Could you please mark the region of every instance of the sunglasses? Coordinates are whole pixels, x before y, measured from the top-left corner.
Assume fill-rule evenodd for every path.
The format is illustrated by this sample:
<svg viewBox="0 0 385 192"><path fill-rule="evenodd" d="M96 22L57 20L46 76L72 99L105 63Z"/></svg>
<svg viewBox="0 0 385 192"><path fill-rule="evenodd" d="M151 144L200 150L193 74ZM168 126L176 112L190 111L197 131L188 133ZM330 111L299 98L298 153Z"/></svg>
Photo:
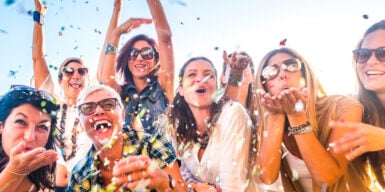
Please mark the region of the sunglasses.
<svg viewBox="0 0 385 192"><path fill-rule="evenodd" d="M271 80L275 78L279 73L281 68L286 71L291 72L296 72L301 70L302 66L302 61L298 60L300 59L293 58L291 59L285 60L281 65L275 64L268 66L264 67L262 71L261 76L266 80Z"/></svg>
<svg viewBox="0 0 385 192"><path fill-rule="evenodd" d="M45 109L49 110L54 111L59 109L59 105L57 103L57 99L52 96L52 95L45 91L36 89L25 85L11 85L10 89L9 94L12 98L20 100L25 100L29 102L40 102L40 106Z"/></svg>
<svg viewBox="0 0 385 192"><path fill-rule="evenodd" d="M371 57L373 52L374 52L377 59L381 62L385 62L385 47L378 47L380 48L372 49L361 48L353 51L354 60L358 63L362 64L367 63L367 62L370 58Z"/></svg>
<svg viewBox="0 0 385 192"><path fill-rule="evenodd" d="M154 58L154 50L152 48L148 47L145 47L139 50L135 48L132 48L129 53L129 56L130 60L135 60L139 54L140 52L141 57L145 60L150 60Z"/></svg>
<svg viewBox="0 0 385 192"><path fill-rule="evenodd" d="M114 109L115 109L116 105L118 102L119 101L115 98L107 98L97 102L90 102L82 104L78 106L78 110L83 114L86 115L90 115L94 113L98 105L105 111L110 111Z"/></svg>
<svg viewBox="0 0 385 192"><path fill-rule="evenodd" d="M64 74L68 76L72 76L73 75L75 71L74 68L70 67L66 67L68 66L62 68L63 75ZM78 68L77 70L79 74L79 75L83 76L88 74L88 68Z"/></svg>

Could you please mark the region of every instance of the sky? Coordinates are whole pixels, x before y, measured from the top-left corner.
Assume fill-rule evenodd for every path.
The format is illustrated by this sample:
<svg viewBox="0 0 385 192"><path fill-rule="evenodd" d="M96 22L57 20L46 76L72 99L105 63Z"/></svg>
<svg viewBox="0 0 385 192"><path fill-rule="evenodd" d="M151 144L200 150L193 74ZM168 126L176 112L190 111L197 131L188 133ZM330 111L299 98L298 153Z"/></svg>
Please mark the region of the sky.
<svg viewBox="0 0 385 192"><path fill-rule="evenodd" d="M195 56L206 56L216 64L217 70L221 72L222 58L222 51L247 51L257 66L264 55L269 51L280 47L280 41L286 39L286 46L299 51L313 67L328 94L348 94L355 93L356 81L352 64L352 51L365 30L374 23L385 18L385 0L241 0L161 0L172 31L175 59L177 74L182 64L189 58ZM113 0L46 0L48 11L44 19L46 57L52 76L57 77L57 68L65 58L73 56L83 58L90 69L90 74L94 75L107 26L111 16L113 5ZM30 12L34 10L33 0L2 0L0 6L0 78L0 94L6 92L12 84L23 84L30 85L30 81L33 75L32 66L32 38L33 22ZM123 0L123 6L120 23L124 22L131 17L151 17L147 4L145 0ZM153 25L146 25L123 36L120 41L120 46L131 37L139 33L144 33L156 39L156 33Z"/></svg>

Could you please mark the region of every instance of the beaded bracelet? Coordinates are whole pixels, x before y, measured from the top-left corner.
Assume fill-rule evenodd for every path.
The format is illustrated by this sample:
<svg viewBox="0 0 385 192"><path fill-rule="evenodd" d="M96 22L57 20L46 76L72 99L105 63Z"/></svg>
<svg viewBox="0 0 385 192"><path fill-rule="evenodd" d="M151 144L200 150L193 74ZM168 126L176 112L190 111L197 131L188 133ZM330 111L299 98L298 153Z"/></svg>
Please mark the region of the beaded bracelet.
<svg viewBox="0 0 385 192"><path fill-rule="evenodd" d="M7 168L5 168L6 171L15 175L21 176L25 176L29 174L30 173L20 173L12 171Z"/></svg>
<svg viewBox="0 0 385 192"><path fill-rule="evenodd" d="M288 128L289 132L288 136L293 135L297 135L306 134L312 132L313 130L309 121L306 121L306 122L296 127L290 127Z"/></svg>
<svg viewBox="0 0 385 192"><path fill-rule="evenodd" d="M229 79L228 82L229 85L238 86L238 87L241 86L243 78L243 74L238 74L230 73Z"/></svg>

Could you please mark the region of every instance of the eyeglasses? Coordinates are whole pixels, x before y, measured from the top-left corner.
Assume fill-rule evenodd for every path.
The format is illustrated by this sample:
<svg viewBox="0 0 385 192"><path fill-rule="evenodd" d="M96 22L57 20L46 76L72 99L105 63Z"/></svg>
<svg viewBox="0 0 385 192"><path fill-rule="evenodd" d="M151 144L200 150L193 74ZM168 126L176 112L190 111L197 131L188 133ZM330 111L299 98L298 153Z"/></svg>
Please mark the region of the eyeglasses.
<svg viewBox="0 0 385 192"><path fill-rule="evenodd" d="M28 102L39 102L41 108L46 110L55 111L59 109L59 105L57 105L57 99L55 98L47 92L42 90L40 90L24 85L11 85L10 90L8 93L11 98L14 99L20 100L24 100Z"/></svg>
<svg viewBox="0 0 385 192"><path fill-rule="evenodd" d="M132 48L129 53L129 59L131 60L135 60L139 54L140 52L141 57L145 60L149 60L153 59L154 55L154 50L152 48L148 47L145 47L140 50L136 49L137 48Z"/></svg>
<svg viewBox="0 0 385 192"><path fill-rule="evenodd" d="M354 60L358 63L362 64L367 63L367 62L370 58L371 57L373 52L374 52L377 59L381 62L385 62L385 47L378 47L380 48L372 49L361 48L353 51Z"/></svg>
<svg viewBox="0 0 385 192"><path fill-rule="evenodd" d="M70 67L66 67L68 66L62 68L62 72L68 76L72 76L73 75L75 71L74 68ZM88 74L88 68L78 68L77 70L79 74L79 75L83 76Z"/></svg>
<svg viewBox="0 0 385 192"><path fill-rule="evenodd" d="M98 105L105 111L110 111L114 109L115 109L116 105L118 102L119 101L115 98L107 98L97 102L90 102L79 105L78 108L81 113L85 115L90 115L94 113Z"/></svg>
<svg viewBox="0 0 385 192"><path fill-rule="evenodd" d="M285 60L281 65L275 64L268 66L267 66L263 68L261 76L266 80L270 80L275 78L279 73L281 68L286 71L291 72L296 72L301 70L302 66L302 61L298 60L300 59L293 58L291 59Z"/></svg>

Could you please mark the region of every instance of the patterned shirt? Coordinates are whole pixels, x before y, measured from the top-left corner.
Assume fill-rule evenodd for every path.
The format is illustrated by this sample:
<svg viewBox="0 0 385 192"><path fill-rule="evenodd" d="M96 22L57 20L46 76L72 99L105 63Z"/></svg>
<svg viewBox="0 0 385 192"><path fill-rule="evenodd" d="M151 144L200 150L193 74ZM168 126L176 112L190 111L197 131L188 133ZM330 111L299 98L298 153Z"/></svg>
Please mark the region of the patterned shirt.
<svg viewBox="0 0 385 192"><path fill-rule="evenodd" d="M136 131L132 129L128 129L128 131L123 134L123 158L132 155L148 155L160 168L164 168L165 166L170 165L176 161L175 151L171 144L162 136L158 134L150 135L140 131ZM98 165L100 161L94 146L93 144L86 157L77 163L72 171L69 187L68 186L67 191L81 192L90 191L100 192L109 191L115 191L111 189L112 185L105 186L102 179ZM111 158L110 161L114 161Z"/></svg>
<svg viewBox="0 0 385 192"><path fill-rule="evenodd" d="M156 120L158 115L164 112L168 104L167 99L160 86L159 82L157 80L148 82L145 88L139 93L132 81L127 84L122 86L121 98L122 98L125 110L125 125L130 126L133 120L134 115L139 115L144 131L148 133L153 134L156 130L155 126L152 125L154 120Z"/></svg>

